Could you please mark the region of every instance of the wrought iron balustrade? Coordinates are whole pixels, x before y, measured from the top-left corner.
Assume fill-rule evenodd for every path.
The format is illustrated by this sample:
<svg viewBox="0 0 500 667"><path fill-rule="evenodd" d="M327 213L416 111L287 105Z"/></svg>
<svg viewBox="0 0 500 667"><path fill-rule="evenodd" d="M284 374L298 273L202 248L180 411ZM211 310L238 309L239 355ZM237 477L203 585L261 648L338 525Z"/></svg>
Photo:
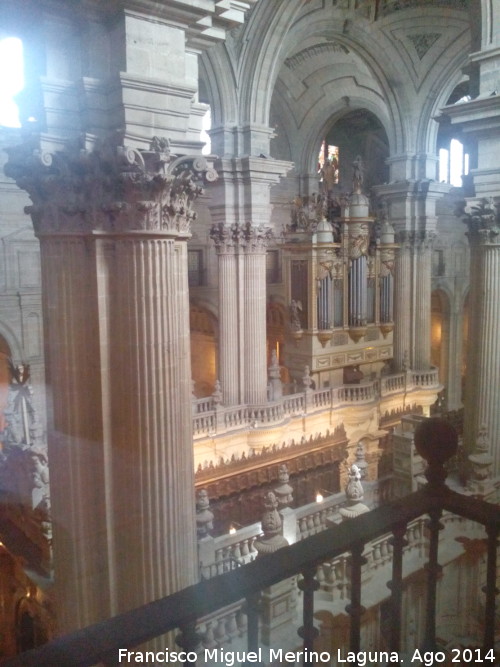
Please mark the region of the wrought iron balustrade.
<svg viewBox="0 0 500 667"><path fill-rule="evenodd" d="M426 474L428 484L417 492L315 534L294 544L216 577L196 584L162 599L60 638L36 650L28 652L2 663L7 667L94 665L99 662L116 665L119 649L131 648L175 629L180 631L179 643L185 651L196 651L199 641L195 623L200 619L246 599L248 651L257 651L259 645L258 630L258 602L262 590L297 575L301 575L300 587L303 593L303 624L299 631L305 649L312 650L317 632L314 626L314 592L319 586L316 578L318 567L345 553L350 555L350 603L347 608L350 619L349 651L357 652L363 649L361 642L363 554L366 546L373 541L375 551L381 536L391 534L392 578L390 585L391 630L388 643L391 651L400 651L403 590L403 562L408 526L419 517L428 516L427 528L429 535L424 647L429 651L436 647L436 592L441 570L438 560L440 521L443 512L448 512L483 526L486 534L487 556L486 569L483 650L493 652L495 644L496 563L500 525L500 508L477 498L457 493L446 486L444 464L456 452L457 438L454 429L442 419L432 418L421 422L415 434L415 443L420 455L429 462Z"/></svg>

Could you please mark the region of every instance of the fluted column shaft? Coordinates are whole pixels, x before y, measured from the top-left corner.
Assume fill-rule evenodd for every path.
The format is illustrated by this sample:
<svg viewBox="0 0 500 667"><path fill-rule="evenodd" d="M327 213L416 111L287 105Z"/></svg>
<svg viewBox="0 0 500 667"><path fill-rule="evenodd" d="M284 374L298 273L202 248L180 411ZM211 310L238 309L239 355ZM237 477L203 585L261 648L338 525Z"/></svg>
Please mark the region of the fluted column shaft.
<svg viewBox="0 0 500 667"><path fill-rule="evenodd" d="M118 582L129 581L129 586L117 585L116 604L118 610L126 609L163 596L196 581L197 552L195 539L194 476L191 423L191 379L187 266L187 246L185 242L166 238L126 238L115 241L114 255L110 263L110 293L117 296L110 302L109 316L110 366L114 371L110 379L110 406L109 423L112 439L110 474L113 480L110 501L114 524L113 537L114 572Z"/></svg>
<svg viewBox="0 0 500 667"><path fill-rule="evenodd" d="M399 239L401 244L399 249L396 253L395 266L394 307L394 320L395 322L393 338L394 344L394 361L397 370L402 370L405 365L409 363L409 356L411 348L411 291L412 279L411 268L412 264L411 259L411 245L408 239L404 236Z"/></svg>
<svg viewBox="0 0 500 667"><path fill-rule="evenodd" d="M220 369L224 405L241 403L250 405L261 404L267 402L267 358L266 297L266 248L272 233L267 226L248 223L235 223L230 226L223 223L213 225L210 234L216 246L219 259Z"/></svg>
<svg viewBox="0 0 500 667"><path fill-rule="evenodd" d="M431 281L432 237L429 233L416 243L415 262L415 293L414 334L413 357L411 361L411 367L420 370L425 370L430 367L431 319Z"/></svg>
<svg viewBox="0 0 500 667"><path fill-rule="evenodd" d="M245 329L245 347L244 351L245 359L245 404L264 404L267 400L267 368L266 345L266 251L264 246L255 248L249 248L243 256L244 262L244 307Z"/></svg>
<svg viewBox="0 0 500 667"><path fill-rule="evenodd" d="M228 405L237 405L240 401L240 393L239 384L242 371L240 360L239 345L240 333L239 329L240 323L238 315L238 258L233 247L224 249L220 248L218 252L219 298L219 378L221 382L223 394L223 404Z"/></svg>
<svg viewBox="0 0 500 667"><path fill-rule="evenodd" d="M59 632L67 632L162 597L197 581L197 560L192 433L187 240L194 213L190 204L203 191L199 184L203 173L209 181L216 176L201 156L184 157L181 164L169 154L168 142L155 138L149 150L136 151L120 145L87 151L72 148L49 155L20 149L9 161L10 173L29 192L34 204L29 208L41 244L42 286L48 392L52 416L48 428Z"/></svg>
<svg viewBox="0 0 500 667"><path fill-rule="evenodd" d="M472 422L466 433L468 449L473 450L480 426L486 426L491 448L490 452L493 457L493 475L500 475L500 412L498 408L498 398L500 394L500 338L498 334L498 324L500 320L500 244L486 242L482 239L473 252L478 256L480 270L471 276L473 281L477 281L477 285L473 292L478 300L475 319L470 322L469 339L469 346L474 346L475 350L470 360L474 365L474 372L467 379L464 423ZM472 241L477 243L478 239Z"/></svg>

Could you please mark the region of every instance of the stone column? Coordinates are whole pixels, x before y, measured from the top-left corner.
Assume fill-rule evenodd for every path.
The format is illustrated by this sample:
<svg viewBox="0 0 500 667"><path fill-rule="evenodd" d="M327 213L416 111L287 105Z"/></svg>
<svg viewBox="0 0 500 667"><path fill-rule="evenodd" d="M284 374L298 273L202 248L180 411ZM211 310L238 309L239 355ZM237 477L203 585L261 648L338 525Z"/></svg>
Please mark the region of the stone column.
<svg viewBox="0 0 500 667"><path fill-rule="evenodd" d="M493 458L493 476L500 474L500 412L498 408L498 392L500 388L500 338L498 334L498 324L500 320L500 222L499 207L485 199L475 205L471 203L467 208L465 220L469 227L469 239L471 246L473 288L471 294L475 300L469 330L469 349L464 422L467 426L464 439L467 449L472 452L478 432L483 428L490 434L490 445Z"/></svg>
<svg viewBox="0 0 500 667"><path fill-rule="evenodd" d="M258 226L247 224L244 231L245 235L245 251L242 256L244 264L244 280L243 287L245 332L244 355L245 362L244 403L251 405L267 403L267 364L266 341L266 249L267 243L271 236L271 230L262 225Z"/></svg>
<svg viewBox="0 0 500 667"><path fill-rule="evenodd" d="M431 320L431 279L432 257L432 246L434 233L424 232L421 237L416 243L415 284L414 342L411 360L411 368L419 370L424 370L430 368Z"/></svg>
<svg viewBox="0 0 500 667"><path fill-rule="evenodd" d="M149 150L136 151L109 144L48 154L11 152L9 173L34 201L30 211L41 248L48 391L52 408L48 434L54 528L54 554L60 632L67 632L166 595L197 581L197 566L192 439L187 268L187 240L193 214L191 203L202 191L197 182L202 173L215 178L203 158L176 158L169 153L168 142L155 138Z"/></svg>
<svg viewBox="0 0 500 667"><path fill-rule="evenodd" d="M411 348L411 295L412 275L411 271L412 263L411 259L412 247L410 236L405 232L400 232L395 239L400 245L400 249L396 252L395 267L394 306L394 362L396 371L406 370L409 361L409 356Z"/></svg>
<svg viewBox="0 0 500 667"><path fill-rule="evenodd" d="M212 227L210 235L215 244L218 257L219 309L219 347L218 351L219 367L218 371L222 389L222 405L238 405L240 401L240 378L242 371L240 364L239 340L240 336L240 320L238 312L238 284L238 263L237 244L234 239L232 228L221 223Z"/></svg>
<svg viewBox="0 0 500 667"><path fill-rule="evenodd" d="M270 235L270 216L269 191L271 186L277 183L290 167L290 163L270 159L247 157L221 158L216 165L220 177L209 207L213 223L211 237L215 242L219 257L219 320L220 344L219 349L220 377L225 404L261 404L267 402L266 301L266 250Z"/></svg>

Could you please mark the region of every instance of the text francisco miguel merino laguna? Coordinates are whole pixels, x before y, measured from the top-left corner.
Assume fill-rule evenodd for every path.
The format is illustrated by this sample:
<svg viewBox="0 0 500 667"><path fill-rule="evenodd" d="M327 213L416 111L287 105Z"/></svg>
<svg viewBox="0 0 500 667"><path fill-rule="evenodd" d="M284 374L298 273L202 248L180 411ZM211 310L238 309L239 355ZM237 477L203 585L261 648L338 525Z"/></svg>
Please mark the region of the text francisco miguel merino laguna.
<svg viewBox="0 0 500 667"><path fill-rule="evenodd" d="M269 660L293 663L299 662L315 664L321 663L330 664L332 659L336 659L338 664L347 663L356 663L360 667L367 665L391 662L400 663L400 658L396 652L379 651L357 652L359 653L349 652L343 657L339 649L336 656L326 651L319 652L306 649L298 651L286 651L282 649L269 649ZM119 662L152 663L194 663L202 657L193 652L164 650L160 651L129 651L125 649L119 649ZM209 665L214 663L223 664L227 667L233 667L242 663L262 663L265 654L260 647L257 651L230 651L220 648L215 649L205 649L203 653L204 664Z"/></svg>

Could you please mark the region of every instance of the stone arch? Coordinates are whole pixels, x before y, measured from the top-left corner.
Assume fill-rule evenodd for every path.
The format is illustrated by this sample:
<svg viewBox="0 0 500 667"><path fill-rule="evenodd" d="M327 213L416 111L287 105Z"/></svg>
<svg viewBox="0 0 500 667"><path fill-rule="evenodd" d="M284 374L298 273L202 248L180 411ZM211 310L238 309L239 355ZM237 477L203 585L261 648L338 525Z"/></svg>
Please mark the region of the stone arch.
<svg viewBox="0 0 500 667"><path fill-rule="evenodd" d="M194 395L199 398L212 395L217 377L217 350L218 330L216 318L208 308L191 302L190 311L191 353L193 389Z"/></svg>

